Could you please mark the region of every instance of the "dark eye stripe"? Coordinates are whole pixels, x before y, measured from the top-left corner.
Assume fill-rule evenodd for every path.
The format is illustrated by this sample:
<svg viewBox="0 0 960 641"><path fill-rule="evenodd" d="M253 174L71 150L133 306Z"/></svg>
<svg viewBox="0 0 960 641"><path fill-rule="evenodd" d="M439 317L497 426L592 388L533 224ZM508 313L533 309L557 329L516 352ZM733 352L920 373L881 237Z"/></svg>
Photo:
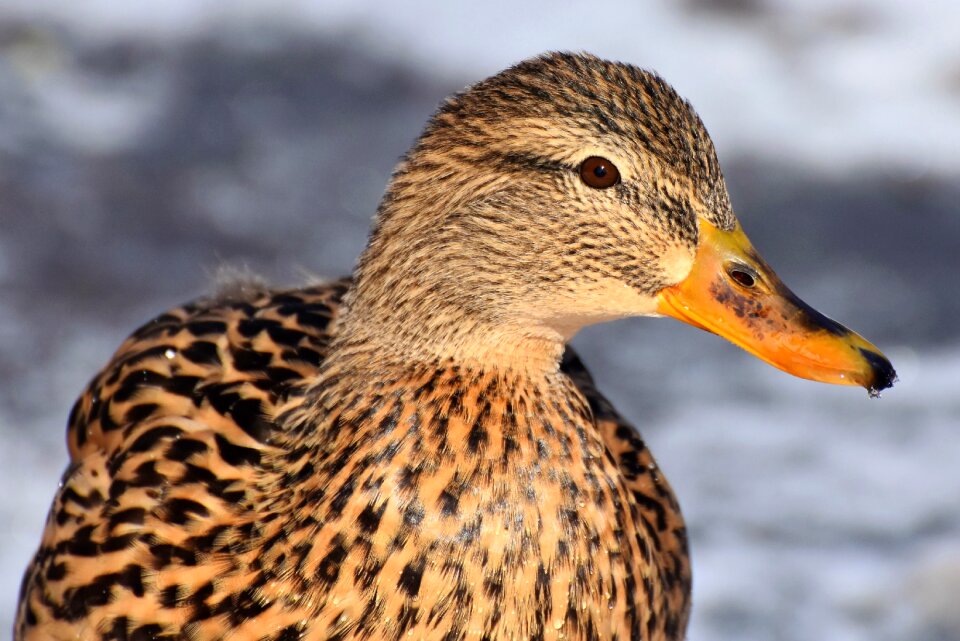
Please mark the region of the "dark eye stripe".
<svg viewBox="0 0 960 641"><path fill-rule="evenodd" d="M584 183L593 188L600 189L605 189L611 187L620 181L620 175L618 169L612 162L605 158L597 156L591 156L582 163L579 170L580 176Z"/></svg>
<svg viewBox="0 0 960 641"><path fill-rule="evenodd" d="M514 166L541 171L563 171L573 169L569 165L537 156L513 152L504 153L502 152L490 151L479 157L482 162L495 163L506 163Z"/></svg>

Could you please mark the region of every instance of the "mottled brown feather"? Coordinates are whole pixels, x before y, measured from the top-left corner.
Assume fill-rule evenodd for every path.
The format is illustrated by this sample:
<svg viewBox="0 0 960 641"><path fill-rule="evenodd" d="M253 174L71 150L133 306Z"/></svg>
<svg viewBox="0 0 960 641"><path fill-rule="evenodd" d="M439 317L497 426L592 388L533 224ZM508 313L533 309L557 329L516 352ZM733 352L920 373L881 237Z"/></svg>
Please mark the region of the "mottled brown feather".
<svg viewBox="0 0 960 641"><path fill-rule="evenodd" d="M264 419L275 415L279 403L300 404L304 381L314 377L331 338L324 321L336 319L345 285L341 283L263 295L248 301L201 303L169 311L133 333L76 404L67 434L72 461L51 511L44 539L25 580L17 632L20 639L113 638L141 638L227 639L260 637L278 621L305 622L303 638L327 638L341 631L358 637L366 608L379 612L372 634L401 636L411 629L422 636L457 619L478 581L487 616L460 620L464 631L496 614L519 622L523 617L496 609L513 584L523 586L531 605L525 627L508 626L519 637L554 632L555 621L567 621L569 607L580 608L569 620L597 627L597 638L608 638L605 622L632 609L637 626L658 615L672 631L683 630L688 607L689 571L683 522L675 498L638 435L600 395L582 364L568 348L562 369L578 405L543 408L544 399L524 396L513 380L500 382L454 370L423 372L418 380L378 381L376 403L349 409L350 430L373 424L375 433L334 434L302 419L281 434L275 421L238 420L237 407L256 402ZM636 534L644 549L629 544L617 554L642 569L657 557L648 595L641 574L629 594L609 576L599 583L600 566L611 557L609 541L623 524L591 527L591 537L570 536L566 561L540 566L541 555L551 559L564 537L552 533L549 555L532 538L498 551L469 530L488 514L505 526L522 524L534 514L579 533L573 516L544 515L544 497L536 494L518 501L515 473L524 466L509 455L536 465L571 498L564 508L578 514L597 501L612 501L645 525ZM498 429L505 414L558 417L584 423L579 445L543 425ZM544 596L582 569L590 580L568 590L585 598L573 603ZM586 450L604 466L608 477L586 480L582 464ZM473 436L485 466L475 467L479 455L456 450L481 423L486 434ZM250 352L269 355L269 365L251 370L238 368ZM487 389L510 385L515 406ZM503 465L512 476L491 484ZM602 602L599 614L582 606ZM403 597L417 583L417 598ZM418 614L403 613L414 602ZM415 409L402 395L416 398ZM463 388L473 392L452 399ZM544 470L555 459L563 465Z"/></svg>

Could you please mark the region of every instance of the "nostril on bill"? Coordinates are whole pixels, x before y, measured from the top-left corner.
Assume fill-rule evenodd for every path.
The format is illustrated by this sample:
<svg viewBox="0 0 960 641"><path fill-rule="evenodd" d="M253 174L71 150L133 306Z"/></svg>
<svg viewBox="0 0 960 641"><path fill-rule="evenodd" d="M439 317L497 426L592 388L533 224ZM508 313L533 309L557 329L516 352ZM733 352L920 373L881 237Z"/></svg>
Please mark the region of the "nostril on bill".
<svg viewBox="0 0 960 641"><path fill-rule="evenodd" d="M732 280L741 286L748 289L753 288L756 284L757 276L748 268L738 264L732 264L727 266L727 273Z"/></svg>

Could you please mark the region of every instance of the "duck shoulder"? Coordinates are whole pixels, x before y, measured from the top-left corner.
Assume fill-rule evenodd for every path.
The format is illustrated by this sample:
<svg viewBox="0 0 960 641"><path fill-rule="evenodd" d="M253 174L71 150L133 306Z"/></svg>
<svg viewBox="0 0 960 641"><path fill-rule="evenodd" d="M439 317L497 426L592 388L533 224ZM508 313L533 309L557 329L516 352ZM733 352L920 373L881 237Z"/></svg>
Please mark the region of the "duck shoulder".
<svg viewBox="0 0 960 641"><path fill-rule="evenodd" d="M275 449L276 411L304 390L322 364L349 280L345 279L314 287L198 301L162 314L132 333L73 406L68 425L69 464L51 508L40 547L24 578L16 632L17 639L219 638L224 628L269 609L257 582L255 545L263 541L264 524L257 505L265 471L262 461ZM634 497L639 518L658 547L660 577L674 617L669 627L683 631L688 608L689 574L684 526L674 495L638 434L601 394L578 356L568 347L561 367L588 401L599 433ZM303 622L274 623L269 626L277 640L302 631ZM232 598L211 598L216 591L231 590ZM217 578L228 575L230 587Z"/></svg>
<svg viewBox="0 0 960 641"><path fill-rule="evenodd" d="M204 552L221 551L228 559L237 551L220 542L226 531L249 533L257 519L248 502L275 424L270 420L278 403L316 372L324 357L347 280L294 291L262 291L193 302L159 315L135 331L85 389L69 414L67 440L70 460L49 513L41 544L23 580L16 638L74 638L86 621L98 628L79 637L92 639L161 638L160 630L189 623L178 612L187 599L208 589L219 568L204 565ZM152 614L135 616L149 602ZM105 630L98 622L113 621Z"/></svg>

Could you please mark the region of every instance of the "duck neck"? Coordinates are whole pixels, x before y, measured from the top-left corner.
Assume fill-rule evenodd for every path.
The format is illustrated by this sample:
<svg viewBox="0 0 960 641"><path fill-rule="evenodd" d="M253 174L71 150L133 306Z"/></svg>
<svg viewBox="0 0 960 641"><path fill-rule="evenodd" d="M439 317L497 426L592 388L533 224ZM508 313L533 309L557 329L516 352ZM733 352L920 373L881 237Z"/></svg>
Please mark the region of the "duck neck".
<svg viewBox="0 0 960 641"><path fill-rule="evenodd" d="M565 344L564 337L552 329L506 320L471 317L458 310L431 304L429 309L387 308L382 305L370 305L360 302L347 310L340 323L327 362L360 369L374 368L378 370L427 366L456 367L472 371L500 372L537 379L557 373Z"/></svg>
<svg viewBox="0 0 960 641"><path fill-rule="evenodd" d="M556 366L544 366L535 371L527 362L525 368L474 363L471 359L415 359L400 363L396 360L400 352L389 352L387 357L377 358L369 343L350 351L342 344L325 359L319 377L300 395L296 395L280 413L278 421L287 426L276 442L281 451L306 452L309 459L326 456L343 448L345 443L373 442L388 439L398 426L439 426L451 443L464 443L476 438L475 431L505 430L516 441L518 430L530 437L548 432L574 438L592 421L589 406L576 384ZM549 427L551 412L561 412L557 424ZM413 451L411 461L419 455Z"/></svg>
<svg viewBox="0 0 960 641"><path fill-rule="evenodd" d="M382 230L371 241L354 276L354 284L346 297L327 361L345 366L381 369L385 367L432 365L454 366L477 371L499 371L536 378L557 373L566 341L572 334L544 322L520 290L502 285L499 267L471 255L465 266L461 257L412 250L408 252L397 251L405 242L383 242Z"/></svg>
<svg viewBox="0 0 960 641"><path fill-rule="evenodd" d="M446 166L455 162L431 146L422 142L398 168L379 209L374 229L354 275L354 285L348 293L328 360L363 365L442 363L484 371L493 368L535 377L557 372L565 343L579 326L569 331L537 302L544 283L528 277L543 258L538 252L543 232L520 234L507 213L521 205L505 204L504 181L491 181L471 171L455 171L439 185L432 170L422 166L426 160Z"/></svg>

